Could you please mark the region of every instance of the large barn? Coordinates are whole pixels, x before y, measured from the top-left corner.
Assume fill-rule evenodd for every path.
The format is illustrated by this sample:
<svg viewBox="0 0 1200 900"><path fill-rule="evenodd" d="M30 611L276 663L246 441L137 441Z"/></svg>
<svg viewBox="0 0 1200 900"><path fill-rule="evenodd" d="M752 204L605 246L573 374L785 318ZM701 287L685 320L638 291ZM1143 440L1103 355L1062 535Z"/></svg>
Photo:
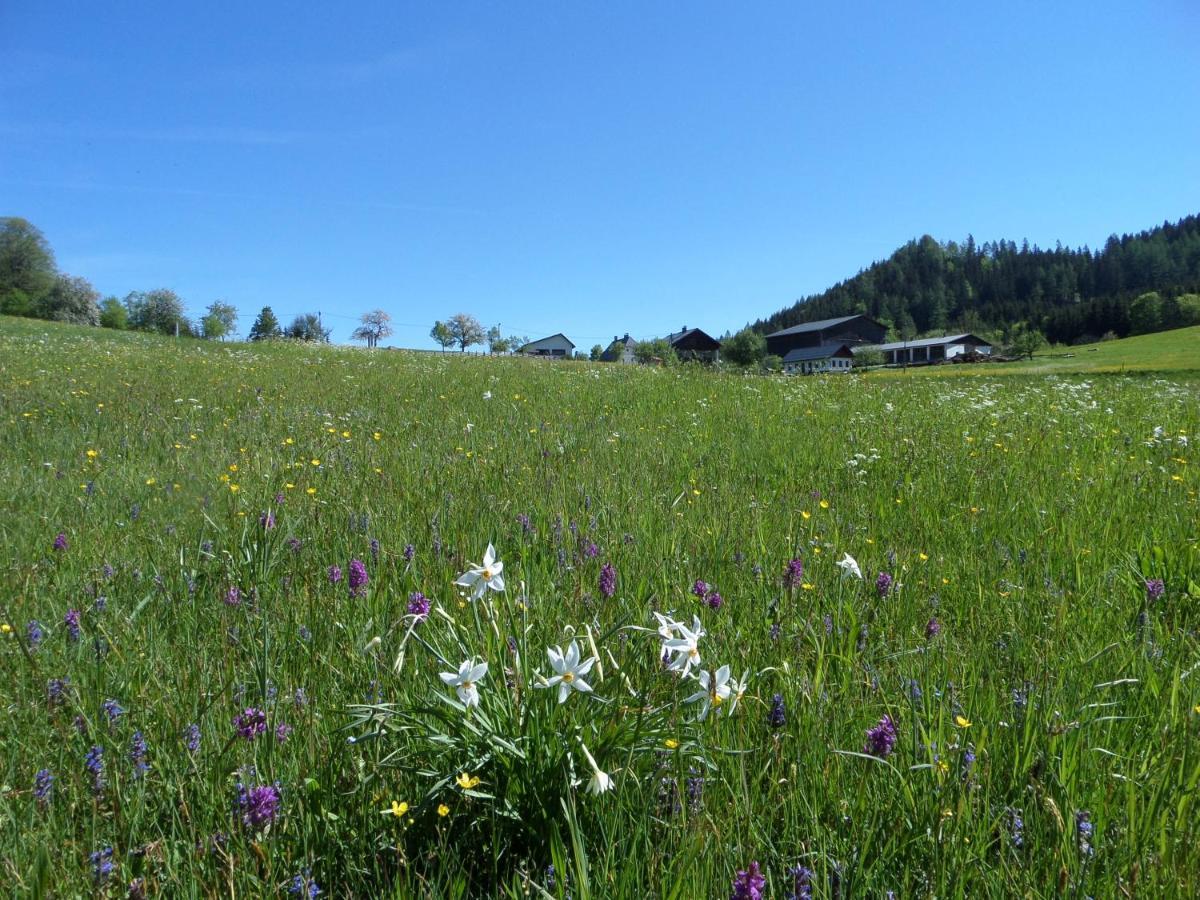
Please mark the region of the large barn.
<svg viewBox="0 0 1200 900"><path fill-rule="evenodd" d="M784 358L790 351L800 348L818 347L829 344L845 344L852 347L864 344L877 344L885 340L887 331L884 325L865 315L848 316L803 323L767 335L767 352Z"/></svg>

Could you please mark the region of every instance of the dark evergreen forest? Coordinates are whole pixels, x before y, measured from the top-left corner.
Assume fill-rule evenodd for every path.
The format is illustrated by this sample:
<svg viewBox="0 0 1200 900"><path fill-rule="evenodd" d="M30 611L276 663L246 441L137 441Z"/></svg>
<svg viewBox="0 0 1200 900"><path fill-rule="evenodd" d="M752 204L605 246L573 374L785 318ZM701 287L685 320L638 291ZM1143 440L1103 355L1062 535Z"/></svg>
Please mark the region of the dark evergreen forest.
<svg viewBox="0 0 1200 900"><path fill-rule="evenodd" d="M851 278L752 324L753 330L768 333L803 322L859 313L870 315L891 326L899 337L953 331L1007 333L1020 324L1041 330L1051 342L1075 343L1098 339L1110 333L1120 336L1196 324L1200 317L1200 216L1193 215L1143 232L1110 237L1102 249L1044 248L1002 240L977 244L970 235L964 243L940 243L928 236L908 242L885 261L877 262Z"/></svg>

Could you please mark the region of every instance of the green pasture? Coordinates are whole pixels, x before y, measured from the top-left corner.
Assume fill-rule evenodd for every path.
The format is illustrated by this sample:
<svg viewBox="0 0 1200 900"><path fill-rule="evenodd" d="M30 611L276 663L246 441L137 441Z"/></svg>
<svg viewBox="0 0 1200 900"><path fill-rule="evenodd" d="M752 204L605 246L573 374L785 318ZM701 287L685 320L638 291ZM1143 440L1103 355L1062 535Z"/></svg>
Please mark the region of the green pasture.
<svg viewBox="0 0 1200 900"><path fill-rule="evenodd" d="M5 685L0 730L0 865L13 896L288 896L319 884L324 896L728 898L738 872L758 863L770 898L801 895L797 866L816 897L1198 896L1197 793L1200 770L1200 512L1194 443L1200 435L1200 381L1194 371L1196 329L1074 350L1095 370L1070 374L1039 358L1031 368L940 366L937 377L745 377L705 371L285 345L212 344L0 318L0 657ZM666 669L656 613L705 630L688 676ZM546 649L577 641L592 693L538 689L552 671ZM452 584L494 544L506 587L474 600ZM726 665L744 683L701 717L699 674ZM486 660L477 707L465 707L438 674ZM888 716L896 729L890 753L868 744L867 732ZM370 580L352 593L348 574L357 559ZM432 604L427 619L408 612L418 591ZM616 572L612 597L601 591L603 565ZM863 578L837 564L850 554Z"/></svg>

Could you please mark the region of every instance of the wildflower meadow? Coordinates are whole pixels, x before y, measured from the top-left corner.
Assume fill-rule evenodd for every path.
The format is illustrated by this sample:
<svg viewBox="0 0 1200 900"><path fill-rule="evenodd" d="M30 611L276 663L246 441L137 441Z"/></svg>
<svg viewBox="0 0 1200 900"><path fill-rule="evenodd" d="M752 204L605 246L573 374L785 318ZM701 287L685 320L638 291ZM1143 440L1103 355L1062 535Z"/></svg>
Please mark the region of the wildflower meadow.
<svg viewBox="0 0 1200 900"><path fill-rule="evenodd" d="M5 683L0 721L0 854L6 890L29 896L669 897L1198 896L1200 881L1195 802L1200 773L1200 522L1193 443L1200 432L1200 378L1195 374L993 375L985 369L921 379L892 374L819 378L741 377L686 366L661 368L281 345L221 345L0 319L0 655Z"/></svg>

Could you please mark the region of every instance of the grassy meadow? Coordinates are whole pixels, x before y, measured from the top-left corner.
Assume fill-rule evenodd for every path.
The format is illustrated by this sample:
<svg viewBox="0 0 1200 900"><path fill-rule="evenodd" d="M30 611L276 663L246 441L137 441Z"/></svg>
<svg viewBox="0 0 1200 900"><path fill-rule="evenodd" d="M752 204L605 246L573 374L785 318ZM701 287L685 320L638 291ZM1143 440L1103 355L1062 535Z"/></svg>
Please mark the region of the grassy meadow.
<svg viewBox="0 0 1200 900"><path fill-rule="evenodd" d="M1200 376L1200 325L1084 345L1047 348L1035 354L1033 359L1001 364L966 364L942 365L895 370L907 374L962 376L966 374L1004 375L1009 374L1114 374L1190 372Z"/></svg>
<svg viewBox="0 0 1200 900"><path fill-rule="evenodd" d="M948 377L748 378L702 371L279 345L212 344L0 319L0 657L5 685L0 731L0 867L14 896L103 896L669 897L1200 896L1196 795L1200 772L1200 511L1194 443L1200 435L1200 376L1192 373ZM453 582L482 567L489 542L503 566L480 597Z"/></svg>

